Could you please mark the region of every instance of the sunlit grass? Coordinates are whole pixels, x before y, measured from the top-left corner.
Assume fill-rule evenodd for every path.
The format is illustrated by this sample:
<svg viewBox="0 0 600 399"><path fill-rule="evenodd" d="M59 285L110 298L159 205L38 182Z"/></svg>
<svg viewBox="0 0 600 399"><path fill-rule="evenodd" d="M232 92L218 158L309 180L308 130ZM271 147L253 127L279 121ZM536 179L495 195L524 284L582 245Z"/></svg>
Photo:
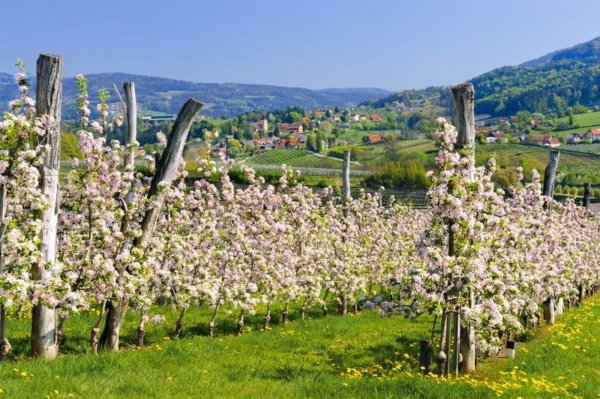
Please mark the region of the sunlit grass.
<svg viewBox="0 0 600 399"><path fill-rule="evenodd" d="M94 314L75 316L67 323L65 349L70 352L54 361L31 360L26 357L28 320L10 321L10 330L17 358L0 365L0 388L6 398L70 397L91 398L163 398L167 397L246 398L487 398L496 396L510 398L596 398L600 390L600 376L597 365L600 360L600 346L597 326L600 319L600 298L596 296L563 316L554 327L540 330L531 342L518 345L516 360L488 358L474 376L448 381L420 375L418 371L418 340L429 337L432 319L425 317L412 321L396 317L381 318L376 312L365 311L355 315L323 317L320 309L313 309L304 322L295 311L288 326L280 326L280 307L275 312L273 329L261 332L262 318L261 313L247 318L245 334L235 337L235 315L222 315L218 321L216 337L212 340L206 336L209 311L195 305L185 319L183 337L177 341L170 339L177 316L177 311L160 308L168 319L163 325L147 326L146 349L134 349L136 316L133 312L124 324L123 349L119 354L107 353L92 355L88 348L89 329L96 319Z"/></svg>

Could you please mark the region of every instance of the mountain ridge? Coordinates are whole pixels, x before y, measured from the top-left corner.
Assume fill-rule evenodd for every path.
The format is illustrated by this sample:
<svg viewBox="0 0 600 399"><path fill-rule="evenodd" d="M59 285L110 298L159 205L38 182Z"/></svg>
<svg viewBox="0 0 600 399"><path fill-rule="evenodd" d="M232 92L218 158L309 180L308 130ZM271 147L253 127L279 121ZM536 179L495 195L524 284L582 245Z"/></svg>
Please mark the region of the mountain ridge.
<svg viewBox="0 0 600 399"><path fill-rule="evenodd" d="M188 98L193 97L205 103L203 114L218 117L232 117L248 111L269 111L277 109L284 109L289 106L297 106L308 109L327 106L345 106L354 105L371 98L379 97L393 93L384 89L374 88L331 88L316 90L297 87L290 87L271 85L239 83L199 83L162 77L115 72L86 75L92 106L95 100L95 95L101 87L110 90L112 102L117 102L112 88L113 82L119 86L125 81L135 81L138 101L142 109L175 114ZM68 77L63 80L63 113L66 118L76 118L77 87L74 78ZM0 110L5 109L8 101L17 95L17 89L10 74L0 72ZM32 79L33 87L36 79Z"/></svg>

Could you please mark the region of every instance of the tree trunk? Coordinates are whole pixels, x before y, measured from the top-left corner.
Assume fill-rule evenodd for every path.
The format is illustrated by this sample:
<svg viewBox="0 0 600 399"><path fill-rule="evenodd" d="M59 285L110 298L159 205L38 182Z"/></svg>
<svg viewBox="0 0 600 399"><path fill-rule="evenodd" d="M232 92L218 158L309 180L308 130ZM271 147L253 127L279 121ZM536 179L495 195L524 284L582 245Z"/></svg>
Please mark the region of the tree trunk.
<svg viewBox="0 0 600 399"><path fill-rule="evenodd" d="M140 349L144 347L145 327L145 323L146 313L147 315L146 309L144 309L141 314L137 329L137 345Z"/></svg>
<svg viewBox="0 0 600 399"><path fill-rule="evenodd" d="M100 336L99 348L106 351L113 351L115 352L119 350L119 345L120 329L128 307L128 299L124 298L121 302L114 304L110 302L107 305L108 312L107 312L105 325L101 337Z"/></svg>
<svg viewBox="0 0 600 399"><path fill-rule="evenodd" d="M263 326L263 330L265 330L266 331L269 327L271 319L271 304L270 301L267 305L267 311L265 317Z"/></svg>
<svg viewBox="0 0 600 399"><path fill-rule="evenodd" d="M240 315L236 324L237 328L236 334L239 335L241 335L243 331L244 323L244 319L245 311L242 309L240 313Z"/></svg>
<svg viewBox="0 0 600 399"><path fill-rule="evenodd" d="M91 331L90 341L90 345L91 345L94 353L97 353L99 344L99 327L102 321L105 309L107 305L106 301L102 303L99 315L96 322Z"/></svg>
<svg viewBox="0 0 600 399"><path fill-rule="evenodd" d="M285 306L283 311L282 314L282 324L285 326L287 322L287 318L289 313L289 300L285 302Z"/></svg>
<svg viewBox="0 0 600 399"><path fill-rule="evenodd" d="M41 214L42 224L40 242L41 259L39 263L33 266L31 276L34 281L48 279L47 265L55 263L56 257L58 210L58 198L60 158L60 134L63 61L62 57L47 55L40 55L37 62L36 112L38 116L47 115L51 118L41 139L46 145L48 149L45 154L40 170L40 188L47 205L46 209ZM55 310L48 308L41 303L37 303L32 310L31 351L33 355L46 358L54 358L57 354L57 349L55 331Z"/></svg>
<svg viewBox="0 0 600 399"><path fill-rule="evenodd" d="M305 318L305 314L307 306L307 301L305 300L301 308L301 318L304 322Z"/></svg>
<svg viewBox="0 0 600 399"><path fill-rule="evenodd" d="M187 304L181 311L177 321L176 326L174 337L175 339L179 339L182 329L182 321L185 314L189 306L189 304Z"/></svg>
<svg viewBox="0 0 600 399"><path fill-rule="evenodd" d="M208 326L210 339L211 337L212 339L214 335L215 323L216 317L219 309L220 307L220 299L219 301L215 307L214 311Z"/></svg>

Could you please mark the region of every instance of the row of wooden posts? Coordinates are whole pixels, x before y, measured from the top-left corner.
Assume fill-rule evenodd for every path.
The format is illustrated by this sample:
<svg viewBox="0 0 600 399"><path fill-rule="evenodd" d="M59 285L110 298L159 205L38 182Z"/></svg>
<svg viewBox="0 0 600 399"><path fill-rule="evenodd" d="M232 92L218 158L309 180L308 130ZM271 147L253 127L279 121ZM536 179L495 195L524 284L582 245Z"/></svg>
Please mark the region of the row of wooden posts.
<svg viewBox="0 0 600 399"><path fill-rule="evenodd" d="M40 251L42 260L32 266L31 275L33 280L40 280L48 277L47 265L56 261L57 242L59 177L60 161L60 135L63 67L63 57L43 54L38 57L36 68L36 116L51 116L51 122L47 126L40 141L48 146L40 169L40 187L42 194L48 205L39 216L42 222ZM158 188L170 185L175 175L192 122L204 104L194 99L189 99L184 105L179 113L168 138L167 145L157 165L148 194L148 198L154 197L144 215L142 223L142 233L135 241L134 245L142 248L146 246L154 231L160 210L165 198L165 191ZM32 308L32 326L30 340L32 356L55 358L58 351L57 339L56 310L39 303ZM126 148L124 158L124 167L133 167L137 134L137 115L135 86L133 82L125 82L124 87L126 101L123 102L127 125ZM107 311L106 321L102 335L96 339L101 347L108 350L118 350L120 326L127 308L128 298L123 298L117 303L105 303ZM6 228L4 222L7 200L7 188L5 184L0 187L0 276L4 267L3 248L3 241ZM6 355L10 347L6 334L6 315L3 305L0 309L0 359ZM127 207L133 198L129 194L123 206L126 212L122 225L122 229L128 229L127 216ZM99 331L100 318L96 326L96 335Z"/></svg>

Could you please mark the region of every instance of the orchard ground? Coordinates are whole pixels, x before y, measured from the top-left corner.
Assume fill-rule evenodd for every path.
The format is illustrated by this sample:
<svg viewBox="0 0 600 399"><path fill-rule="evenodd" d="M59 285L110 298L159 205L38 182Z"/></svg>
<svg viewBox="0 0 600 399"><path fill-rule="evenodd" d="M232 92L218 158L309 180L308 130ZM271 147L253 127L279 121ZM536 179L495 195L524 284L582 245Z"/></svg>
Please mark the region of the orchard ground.
<svg viewBox="0 0 600 399"><path fill-rule="evenodd" d="M597 328L600 318L600 295L596 295L562 316L554 326L538 329L534 338L518 346L516 359L489 358L481 364L475 375L445 382L433 376L422 376L417 372L418 341L430 336L431 318L427 316L411 321L397 316L381 318L377 312L364 311L356 315L322 317L320 309L313 309L306 321L299 320L298 314L292 314L291 322L283 327L275 315L273 328L267 332L259 331L262 321L261 313L246 319L245 334L234 337L235 317L222 315L218 320L217 335L214 339L207 338L208 308L194 306L186 316L182 338L176 342L169 338L178 314L165 308L153 309L165 315L167 321L157 326L147 325L146 349L134 349L136 316L132 311L124 327L123 350L119 353L91 354L87 343L90 328L97 316L92 313L76 316L67 321L64 354L54 361L34 360L26 357L29 320L12 320L9 327L19 330L13 342L13 359L0 365L0 397L13 398L166 398L204 397L209 398L442 398L593 398L600 397L600 374L597 366L600 359L600 339Z"/></svg>

